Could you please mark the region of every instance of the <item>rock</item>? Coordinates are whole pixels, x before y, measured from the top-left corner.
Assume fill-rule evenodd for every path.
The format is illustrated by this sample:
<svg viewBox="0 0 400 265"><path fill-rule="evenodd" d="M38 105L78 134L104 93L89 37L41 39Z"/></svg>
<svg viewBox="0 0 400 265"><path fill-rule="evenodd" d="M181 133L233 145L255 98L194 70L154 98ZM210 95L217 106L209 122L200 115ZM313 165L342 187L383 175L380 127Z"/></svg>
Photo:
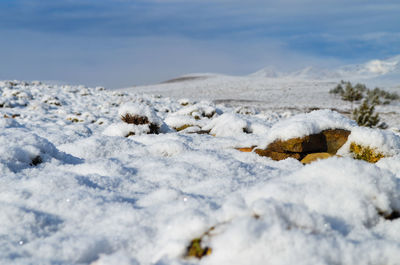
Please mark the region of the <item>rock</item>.
<svg viewBox="0 0 400 265"><path fill-rule="evenodd" d="M316 134L291 139L283 141L284 140L276 140L268 145L266 149L256 149L255 152L261 156L267 156L274 160L282 160L291 157L300 160L312 154L317 154L319 155L310 156L306 161L309 159L317 159L326 158L332 155L336 154L337 150L341 148L345 143L350 133L350 131L342 129L328 129Z"/></svg>
<svg viewBox="0 0 400 265"><path fill-rule="evenodd" d="M324 130L322 133L325 137L327 145L327 153L334 154L344 145L348 138L351 132L347 130L341 129L331 129L327 130Z"/></svg>
<svg viewBox="0 0 400 265"><path fill-rule="evenodd" d="M301 161L301 163L306 164L308 164L321 159L326 159L333 156L334 155L327 152L323 152L321 153L312 153L305 156Z"/></svg>
<svg viewBox="0 0 400 265"><path fill-rule="evenodd" d="M286 159L291 157L292 158L299 160L301 159L301 154L299 153L289 153L270 151L272 150L255 149L254 152L261 156L266 156L274 160L278 161Z"/></svg>
<svg viewBox="0 0 400 265"><path fill-rule="evenodd" d="M252 152L255 147L256 146L251 146L253 147L248 147L234 148L237 150L243 152Z"/></svg>
<svg viewBox="0 0 400 265"><path fill-rule="evenodd" d="M327 152L327 146L325 136L321 133L317 134L306 136L299 138L293 138L285 141L277 140L268 145L267 150L275 152L284 153L288 152L299 153L323 152Z"/></svg>

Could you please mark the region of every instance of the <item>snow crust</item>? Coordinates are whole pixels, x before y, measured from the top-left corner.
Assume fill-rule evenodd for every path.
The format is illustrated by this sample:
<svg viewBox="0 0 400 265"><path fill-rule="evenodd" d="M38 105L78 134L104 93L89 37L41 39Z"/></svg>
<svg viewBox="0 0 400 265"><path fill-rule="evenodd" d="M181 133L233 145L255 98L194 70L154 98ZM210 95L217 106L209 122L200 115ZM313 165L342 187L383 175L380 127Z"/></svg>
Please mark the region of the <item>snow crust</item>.
<svg viewBox="0 0 400 265"><path fill-rule="evenodd" d="M383 217L400 210L400 139L396 132L361 128L344 116L328 109L297 115L287 111L255 110L247 111L223 104L181 101L163 97L79 86L59 86L35 82L1 81L0 88L4 104L0 111L0 264L9 264L223 264L397 264L400 259L400 219L388 220ZM375 164L355 160L348 156L330 158L304 166L295 159L276 161L250 153L240 152L233 147L246 147L279 139L304 136L330 128L341 128L352 130L348 142L342 149L344 153L350 141L378 148L388 155ZM141 129L137 126L123 123L119 117L126 113L145 115L150 120L174 128L189 122L203 131L210 130L210 134L198 134L193 131L164 131L158 135L141 133L125 137L128 131ZM190 241L202 235L214 227L201 243L211 248L213 253L200 260L184 257ZM38 155L42 160L33 163Z"/></svg>

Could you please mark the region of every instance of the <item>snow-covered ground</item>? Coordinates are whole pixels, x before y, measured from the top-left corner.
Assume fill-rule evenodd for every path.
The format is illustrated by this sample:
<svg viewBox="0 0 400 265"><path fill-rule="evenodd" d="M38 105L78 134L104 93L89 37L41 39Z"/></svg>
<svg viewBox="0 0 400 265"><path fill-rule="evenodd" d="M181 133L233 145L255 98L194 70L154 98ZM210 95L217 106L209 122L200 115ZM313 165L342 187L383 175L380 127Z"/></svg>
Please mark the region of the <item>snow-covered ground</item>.
<svg viewBox="0 0 400 265"><path fill-rule="evenodd" d="M352 107L327 92L336 84L332 81L261 77L225 77L209 75L193 80L187 79L159 85L114 91L104 89L43 84L39 82L0 81L0 264L299 264L400 264L400 219L388 220L383 217L400 211L400 167L399 104L395 102L380 108L381 112L392 113L394 117L384 116L391 128L385 131L360 128L345 116L329 110L319 110L306 114L296 114L316 109L333 108L345 113ZM343 128L353 131L349 139L377 149L387 156L375 164L352 159L345 144L341 150L342 157L334 157L305 165L294 159L276 161L250 153L239 152L236 147L265 146L276 138L286 139L318 132L328 128ZM160 134L145 134L147 128L121 122L120 116L131 112L143 113L160 128ZM212 249L211 254L200 259L184 257L190 242L200 236L202 247ZM172 98L150 95L163 94ZM234 106L227 100L237 100ZM150 94L136 94L145 90ZM184 129L178 133L174 128Z"/></svg>
<svg viewBox="0 0 400 265"><path fill-rule="evenodd" d="M259 109L282 113L289 111L293 113L302 113L317 109L334 109L344 114L350 114L355 105L341 100L339 96L334 97L327 92L342 80L365 84L370 88L380 87L388 91L400 93L400 55L383 60L374 60L361 64L341 66L335 69L322 69L314 67L309 67L294 72L284 73L275 71L271 66L246 76L231 76L211 73L191 74L169 80L159 84L125 88L124 91L160 95L177 99L184 98L195 100L200 100L204 99L237 107L242 106L255 107ZM398 101L390 106L378 106L377 110L388 124L400 124L400 117L396 114L400 112L400 105Z"/></svg>

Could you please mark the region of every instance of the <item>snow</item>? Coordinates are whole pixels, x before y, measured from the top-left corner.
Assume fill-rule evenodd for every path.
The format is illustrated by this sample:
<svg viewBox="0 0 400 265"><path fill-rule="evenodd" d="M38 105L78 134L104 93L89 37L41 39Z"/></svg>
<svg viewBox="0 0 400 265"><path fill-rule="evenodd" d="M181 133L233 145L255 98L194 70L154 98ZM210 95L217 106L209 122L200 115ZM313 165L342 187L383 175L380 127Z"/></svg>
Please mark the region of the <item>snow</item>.
<svg viewBox="0 0 400 265"><path fill-rule="evenodd" d="M213 119L209 124L204 127L202 127L206 130L210 130L211 135L220 136L234 136L236 135L245 133L246 130L248 130L248 124L246 120L240 118L237 114L225 113L217 118Z"/></svg>
<svg viewBox="0 0 400 265"><path fill-rule="evenodd" d="M390 131L360 127L353 128L345 145L341 148L340 153L345 154L349 147L352 142L363 146L367 146L371 148L375 149L379 152L387 156L394 156L400 152L400 136Z"/></svg>
<svg viewBox="0 0 400 265"><path fill-rule="evenodd" d="M39 82L2 81L0 85L1 102L5 103L0 110L0 264L267 264L397 264L400 259L400 219L388 220L383 217L400 210L400 135L392 128L400 128L400 124L392 119L391 130L368 129L359 127L349 118L330 110L320 110L297 114L304 109L273 108L281 103L275 102L265 108L232 106L210 101L182 100L126 91L109 91L100 87L50 85ZM267 144L275 139L288 139L318 132L331 128L343 128L351 131L348 141L342 149L344 157L334 157L304 166L293 158L277 161L251 153L238 152L234 147L248 147L259 144ZM375 164L355 160L345 154L351 141L378 149L388 155ZM120 117L126 113L146 116L150 121L169 129L152 135L139 125L123 123ZM184 257L190 241L208 232L201 243L212 249L212 254L200 260ZM305 108L310 108L327 93L328 83L315 83L316 88L307 90L313 99ZM230 78L206 74L202 80L183 81L189 87L217 78L220 85ZM276 97L286 98L288 103L297 104L296 97L286 97L287 88L273 90ZM391 104L385 107L392 112L399 114L397 105ZM194 126L178 132L173 129L186 124ZM197 134L195 130L210 130L210 134ZM284 80L273 83L277 86L290 84ZM229 83L221 87L221 91L235 85ZM179 84L164 85L182 89ZM311 83L300 83L300 89ZM204 90L199 90L196 95L203 95ZM256 84L262 81L254 76ZM125 138L131 131L136 133Z"/></svg>
<svg viewBox="0 0 400 265"><path fill-rule="evenodd" d="M264 148L270 143L277 139L284 140L320 133L322 131L328 129L346 129L351 131L357 124L353 121L338 113L330 110L320 110L318 111L313 111L309 113L305 114L300 114L278 122L273 125L269 132L265 142L260 147Z"/></svg>

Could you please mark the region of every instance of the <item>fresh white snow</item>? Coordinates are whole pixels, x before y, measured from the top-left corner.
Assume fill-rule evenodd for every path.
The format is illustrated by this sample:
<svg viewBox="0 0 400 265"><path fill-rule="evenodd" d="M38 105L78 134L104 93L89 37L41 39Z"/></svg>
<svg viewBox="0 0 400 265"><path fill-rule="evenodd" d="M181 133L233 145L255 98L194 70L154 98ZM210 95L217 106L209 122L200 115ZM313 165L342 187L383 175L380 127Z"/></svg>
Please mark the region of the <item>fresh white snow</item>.
<svg viewBox="0 0 400 265"><path fill-rule="evenodd" d="M285 264L400 264L400 219L388 220L382 217L400 209L400 140L398 119L390 119L390 130L373 130L359 127L347 117L330 110L321 110L295 115L321 101L318 106L345 110L350 107L326 92L333 86L330 82L304 81L268 81L214 76L216 83L199 89L208 79L161 85L175 96L187 98L184 86L200 98L219 91L246 90L246 83L253 96L260 90L261 98L271 92L271 100L262 108L249 106L235 107L209 101L182 100L128 91L109 91L99 87L49 85L36 82L2 81L0 87L0 264L9 264ZM329 128L344 128L352 131L347 144L341 150L343 157L334 157L304 166L298 161L290 158L279 162L251 153L238 152L235 147L265 146L275 139L287 139L321 131ZM348 153L350 140L376 148L389 156L374 164L352 159ZM144 115L154 122L169 129L159 134L147 134L138 125L122 123L120 116L126 113ZM200 260L183 256L192 239L202 236L210 227L215 227L201 242L212 249L212 254ZM387 111L400 115L398 104L385 105ZM184 125L192 125L179 133L173 129ZM309 95L310 103L298 96L302 93ZM161 86L150 87L149 92L160 90ZM216 84L221 85L220 90L212 91ZM136 132L131 137L123 137L130 132ZM294 111L289 107L294 105L300 108ZM196 134L201 130L211 134ZM268 88L263 93L262 84ZM240 98L237 93L230 96Z"/></svg>

